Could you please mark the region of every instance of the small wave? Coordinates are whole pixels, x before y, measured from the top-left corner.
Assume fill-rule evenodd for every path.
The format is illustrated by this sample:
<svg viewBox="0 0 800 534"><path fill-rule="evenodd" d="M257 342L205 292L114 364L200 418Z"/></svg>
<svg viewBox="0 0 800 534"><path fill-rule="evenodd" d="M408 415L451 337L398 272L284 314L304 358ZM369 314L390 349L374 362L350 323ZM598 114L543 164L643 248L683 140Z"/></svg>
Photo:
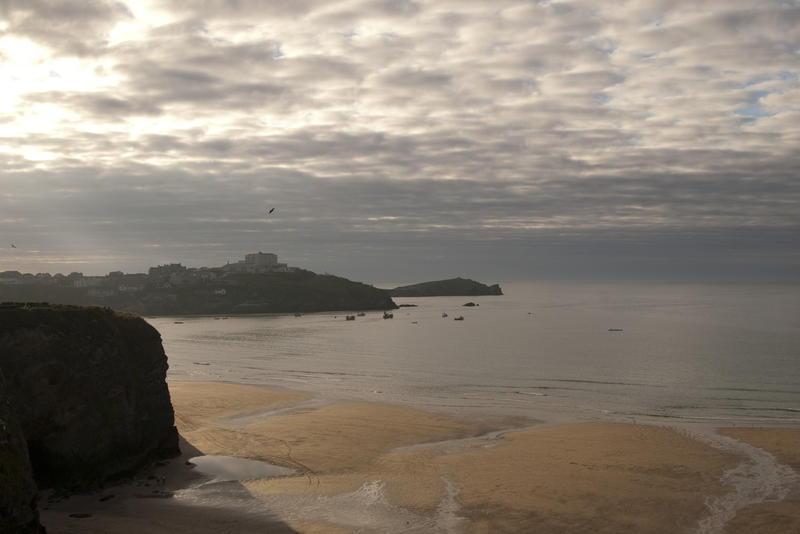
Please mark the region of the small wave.
<svg viewBox="0 0 800 534"><path fill-rule="evenodd" d="M353 532L412 533L422 533L443 532L437 523L440 519L438 512L436 517L427 517L390 503L386 495L385 483L381 480L374 480L363 483L356 491L330 496L275 494L258 497L271 509L275 511L283 521L322 521L343 527ZM450 524L454 520L455 508L447 503L447 495L441 507L441 519L446 524ZM444 532L455 532L447 527Z"/></svg>
<svg viewBox="0 0 800 534"><path fill-rule="evenodd" d="M549 382L566 383L589 384L619 386L632 386L654 388L667 388L668 386L661 384L657 384L640 382L618 381L590 380L592 379L579 379L543 379L543 381Z"/></svg>
<svg viewBox="0 0 800 534"><path fill-rule="evenodd" d="M764 393L773 393L790 394L797 395L799 391L795 390L769 389L765 388L758 388L736 387L708 387L707 390L718 391L747 392Z"/></svg>
<svg viewBox="0 0 800 534"><path fill-rule="evenodd" d="M734 468L725 473L722 480L733 487L733 491L721 496L707 499L708 515L698 523L695 533L700 534L715 534L723 532L725 526L736 514L739 509L754 504L765 502L775 502L784 500L800 481L800 477L788 466L779 463L773 455L763 450L738 440L710 432L693 432L683 428L685 433L718 449L747 457L747 459Z"/></svg>

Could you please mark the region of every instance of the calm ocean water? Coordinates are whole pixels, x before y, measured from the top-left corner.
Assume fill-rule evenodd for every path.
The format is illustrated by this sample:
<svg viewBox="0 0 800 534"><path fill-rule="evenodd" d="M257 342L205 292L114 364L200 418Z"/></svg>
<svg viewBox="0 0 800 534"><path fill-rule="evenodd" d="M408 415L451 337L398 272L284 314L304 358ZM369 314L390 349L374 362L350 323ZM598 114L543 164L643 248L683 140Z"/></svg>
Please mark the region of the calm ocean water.
<svg viewBox="0 0 800 534"><path fill-rule="evenodd" d="M640 417L797 425L800 421L800 286L681 285L651 284L531 284L502 284L505 296L412 298L395 299L397 303L418 305L394 311L393 320L384 320L379 312L370 312L354 321L345 321L345 313L232 317L160 317L147 320L161 332L170 365L169 380L218 380L310 391L325 398L381 401L429 409L575 419L625 419ZM480 305L470 308L461 306L471 300ZM452 320L462 314L465 321Z"/></svg>

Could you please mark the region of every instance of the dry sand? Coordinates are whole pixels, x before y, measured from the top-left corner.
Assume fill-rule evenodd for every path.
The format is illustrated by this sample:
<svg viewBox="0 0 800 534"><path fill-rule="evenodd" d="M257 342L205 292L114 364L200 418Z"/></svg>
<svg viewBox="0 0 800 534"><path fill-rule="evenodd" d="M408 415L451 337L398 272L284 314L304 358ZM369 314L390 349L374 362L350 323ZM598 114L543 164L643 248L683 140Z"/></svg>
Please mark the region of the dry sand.
<svg viewBox="0 0 800 534"><path fill-rule="evenodd" d="M106 502L75 496L42 512L49 534L80 532L269 532L294 531L306 533L383 532L592 532L674 533L691 530L707 512L704 499L731 491L721 480L722 474L742 460L667 428L632 424L535 425L532 420L492 418L463 420L404 407L359 402L333 403L310 402L307 395L231 384L170 382L178 429L185 441L186 457L202 454L258 459L296 469L297 476L230 483L222 489L236 502L243 503L236 512L226 511L224 500L201 499L202 490L179 491L173 499L136 499L134 484L114 489L118 496ZM731 522L732 532L790 532L797 518L790 501L748 507ZM798 466L798 430L751 430L749 434L728 434L772 450L783 462ZM169 490L198 484L180 458L166 465ZM67 512L88 510L94 515L85 519L66 518ZM789 526L789 530L746 529L774 523ZM193 500L205 503L204 507L191 507Z"/></svg>

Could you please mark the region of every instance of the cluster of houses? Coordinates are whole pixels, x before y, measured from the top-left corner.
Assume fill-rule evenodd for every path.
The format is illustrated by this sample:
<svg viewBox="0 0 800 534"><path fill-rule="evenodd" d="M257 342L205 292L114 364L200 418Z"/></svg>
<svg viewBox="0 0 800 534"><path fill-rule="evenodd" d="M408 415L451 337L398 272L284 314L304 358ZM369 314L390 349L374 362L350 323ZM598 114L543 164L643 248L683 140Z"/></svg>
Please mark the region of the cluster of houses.
<svg viewBox="0 0 800 534"><path fill-rule="evenodd" d="M43 273L34 274L11 271L0 272L0 285L32 285L86 288L90 297L105 297L123 293L135 293L151 289L155 289L213 284L234 273L263 274L273 272L288 272L297 269L278 262L276 254L259 252L246 255L244 260L214 268L205 267L189 268L178 263L161 265L149 268L148 273L126 274L120 271L111 272L105 276L85 276L79 272L73 272L67 275ZM226 291L222 282L219 287L214 289L215 294L224 295Z"/></svg>

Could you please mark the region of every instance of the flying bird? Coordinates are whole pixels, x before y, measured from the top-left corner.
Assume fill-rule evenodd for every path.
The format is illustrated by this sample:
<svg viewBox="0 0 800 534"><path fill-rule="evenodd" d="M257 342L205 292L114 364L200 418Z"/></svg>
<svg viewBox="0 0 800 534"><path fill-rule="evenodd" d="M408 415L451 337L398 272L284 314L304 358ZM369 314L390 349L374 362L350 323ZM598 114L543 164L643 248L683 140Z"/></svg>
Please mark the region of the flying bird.
<svg viewBox="0 0 800 534"><path fill-rule="evenodd" d="M11 248L17 248L16 245L12 242L10 245Z"/></svg>
<svg viewBox="0 0 800 534"><path fill-rule="evenodd" d="M276 209L273 207L268 210L268 214L270 214Z"/></svg>

